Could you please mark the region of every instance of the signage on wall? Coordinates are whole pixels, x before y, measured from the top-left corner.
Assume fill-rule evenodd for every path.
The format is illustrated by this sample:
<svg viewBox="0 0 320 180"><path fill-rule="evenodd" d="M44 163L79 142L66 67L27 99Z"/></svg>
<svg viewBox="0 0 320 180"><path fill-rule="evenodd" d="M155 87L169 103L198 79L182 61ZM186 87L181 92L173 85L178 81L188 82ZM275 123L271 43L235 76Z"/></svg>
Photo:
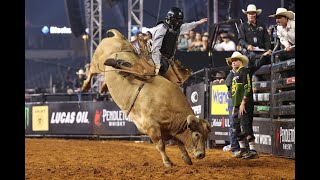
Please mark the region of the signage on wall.
<svg viewBox="0 0 320 180"><path fill-rule="evenodd" d="M204 92L205 92L204 88L204 84L203 82L201 83L192 85L187 87L186 90L186 94L188 101L190 104L193 110L196 117L200 118L204 118L204 102L205 96Z"/></svg>
<svg viewBox="0 0 320 180"><path fill-rule="evenodd" d="M42 32L42 33L46 35L47 34L72 34L71 28L63 27L52 26L48 27L49 26L44 26L44 28L43 26L41 30Z"/></svg>
<svg viewBox="0 0 320 180"><path fill-rule="evenodd" d="M49 130L48 115L48 106L33 106L32 109L32 130L35 131L47 131Z"/></svg>
<svg viewBox="0 0 320 180"><path fill-rule="evenodd" d="M214 115L229 115L228 106L228 90L226 85L213 85L211 89L211 114Z"/></svg>

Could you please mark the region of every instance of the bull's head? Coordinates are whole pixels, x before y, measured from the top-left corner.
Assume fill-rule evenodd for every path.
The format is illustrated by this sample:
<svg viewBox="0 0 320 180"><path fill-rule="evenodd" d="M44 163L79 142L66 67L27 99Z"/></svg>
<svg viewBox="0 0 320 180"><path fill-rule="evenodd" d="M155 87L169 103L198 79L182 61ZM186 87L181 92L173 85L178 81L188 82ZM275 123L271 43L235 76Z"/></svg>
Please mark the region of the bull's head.
<svg viewBox="0 0 320 180"><path fill-rule="evenodd" d="M188 129L191 131L191 139L189 139L189 141L186 145L187 150L192 153L197 159L201 159L205 157L205 143L208 137L208 135L211 131L210 124L207 120L201 119L198 118L193 115L189 115L187 118Z"/></svg>

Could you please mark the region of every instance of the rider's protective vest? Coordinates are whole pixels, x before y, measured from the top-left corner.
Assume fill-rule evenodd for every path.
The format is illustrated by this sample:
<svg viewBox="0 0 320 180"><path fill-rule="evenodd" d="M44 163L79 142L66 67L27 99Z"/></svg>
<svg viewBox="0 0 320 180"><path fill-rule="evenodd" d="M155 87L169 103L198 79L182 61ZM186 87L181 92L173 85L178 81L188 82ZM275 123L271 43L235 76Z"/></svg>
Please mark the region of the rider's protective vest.
<svg viewBox="0 0 320 180"><path fill-rule="evenodd" d="M163 39L162 45L160 49L161 54L167 58L170 59L174 56L176 49L177 45L177 41L180 33L180 28L177 30L172 29L166 22L161 22L166 26L167 30L166 33Z"/></svg>

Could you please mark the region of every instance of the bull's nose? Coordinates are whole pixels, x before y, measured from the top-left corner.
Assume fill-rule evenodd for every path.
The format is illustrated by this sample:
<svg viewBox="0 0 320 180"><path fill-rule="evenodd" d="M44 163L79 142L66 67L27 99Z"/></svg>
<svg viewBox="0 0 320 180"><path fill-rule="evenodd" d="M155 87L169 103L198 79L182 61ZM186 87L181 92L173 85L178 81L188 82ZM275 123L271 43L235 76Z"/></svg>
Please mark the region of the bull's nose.
<svg viewBox="0 0 320 180"><path fill-rule="evenodd" d="M201 153L197 154L196 158L199 159L201 159L205 157L205 154L204 153Z"/></svg>

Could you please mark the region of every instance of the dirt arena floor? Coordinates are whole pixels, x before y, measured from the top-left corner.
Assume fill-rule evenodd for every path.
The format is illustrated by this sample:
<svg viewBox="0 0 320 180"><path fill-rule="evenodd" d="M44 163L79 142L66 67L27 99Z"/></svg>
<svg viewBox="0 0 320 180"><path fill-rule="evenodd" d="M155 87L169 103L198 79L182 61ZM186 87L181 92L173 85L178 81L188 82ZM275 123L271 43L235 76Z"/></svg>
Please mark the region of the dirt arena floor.
<svg viewBox="0 0 320 180"><path fill-rule="evenodd" d="M246 159L235 159L231 157L231 152L224 152L221 148L207 149L205 159L197 160L190 155L193 162L191 166L184 163L180 156L180 152L176 145L167 145L166 152L176 166L169 168L163 166L160 155L153 144L148 142L136 143L134 141L96 140L89 140L33 138L25 138L25 179L93 179L121 179L125 180L130 179L144 179L148 180L153 179L173 180L180 179L198 179L196 180L205 179L258 179L264 180L269 179L276 180L295 179L295 160L291 159L276 157L266 154L260 154L259 159L244 160Z"/></svg>

